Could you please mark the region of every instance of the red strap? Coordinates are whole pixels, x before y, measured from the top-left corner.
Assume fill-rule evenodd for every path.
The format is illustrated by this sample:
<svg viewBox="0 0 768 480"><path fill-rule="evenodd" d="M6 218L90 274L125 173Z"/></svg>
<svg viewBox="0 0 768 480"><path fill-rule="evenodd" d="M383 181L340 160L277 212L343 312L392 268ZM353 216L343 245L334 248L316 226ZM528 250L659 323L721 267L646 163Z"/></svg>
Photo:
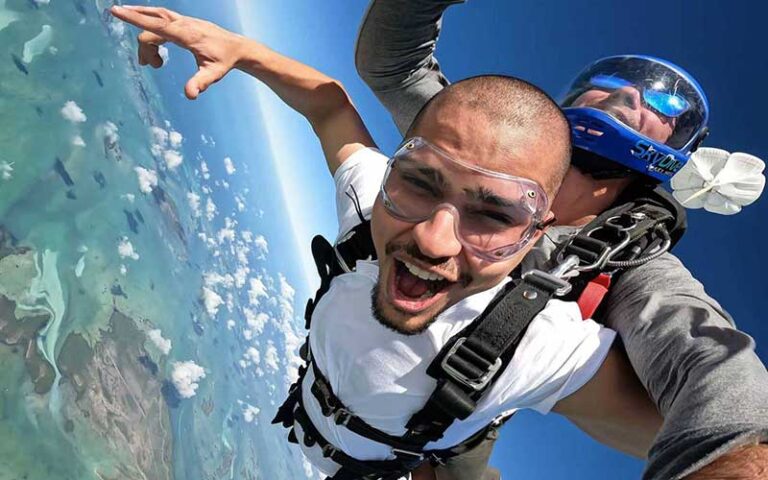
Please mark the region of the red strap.
<svg viewBox="0 0 768 480"><path fill-rule="evenodd" d="M611 276L605 273L601 273L590 281L582 292L577 302L581 312L583 319L590 319L601 303L607 293L611 283Z"/></svg>

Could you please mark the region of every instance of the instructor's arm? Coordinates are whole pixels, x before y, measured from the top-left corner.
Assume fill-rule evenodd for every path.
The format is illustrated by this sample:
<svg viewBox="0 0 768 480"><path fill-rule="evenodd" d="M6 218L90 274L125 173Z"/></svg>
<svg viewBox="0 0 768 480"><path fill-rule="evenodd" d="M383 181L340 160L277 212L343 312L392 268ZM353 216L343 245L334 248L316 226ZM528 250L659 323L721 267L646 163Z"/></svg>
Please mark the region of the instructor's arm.
<svg viewBox="0 0 768 480"><path fill-rule="evenodd" d="M374 144L359 115L343 87L339 82L308 66L277 53L260 43L224 29L210 22L180 14L164 8L152 7L115 7L110 10L114 16L144 30L139 36L139 64L160 68L163 63L158 50L159 45L169 41L192 52L198 64L198 70L185 85L185 93L188 98L195 99L210 86L220 80L233 69L238 69L262 81L287 104L307 118L319 138L332 175L343 161L357 150Z"/></svg>
<svg viewBox="0 0 768 480"><path fill-rule="evenodd" d="M663 420L636 376L624 353L620 349L613 347L595 376L577 391L560 401L554 406L553 411L562 414L597 441L639 458L646 458L649 450L662 424Z"/></svg>
<svg viewBox="0 0 768 480"><path fill-rule="evenodd" d="M356 46L355 61L358 73L392 115L399 130L404 134L423 105L449 83L441 71L434 54L444 11L451 5L465 0L372 0L362 23Z"/></svg>

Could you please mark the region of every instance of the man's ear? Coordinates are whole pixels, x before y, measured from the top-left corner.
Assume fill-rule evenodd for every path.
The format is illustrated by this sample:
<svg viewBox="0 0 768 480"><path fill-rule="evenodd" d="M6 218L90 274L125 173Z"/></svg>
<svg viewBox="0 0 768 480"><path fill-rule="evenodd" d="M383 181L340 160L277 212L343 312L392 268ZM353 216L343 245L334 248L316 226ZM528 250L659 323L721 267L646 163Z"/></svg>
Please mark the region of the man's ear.
<svg viewBox="0 0 768 480"><path fill-rule="evenodd" d="M545 215L545 219L539 222L536 226L537 231L536 234L538 239L543 231L545 231L550 225L554 224L557 220L554 213L550 211Z"/></svg>

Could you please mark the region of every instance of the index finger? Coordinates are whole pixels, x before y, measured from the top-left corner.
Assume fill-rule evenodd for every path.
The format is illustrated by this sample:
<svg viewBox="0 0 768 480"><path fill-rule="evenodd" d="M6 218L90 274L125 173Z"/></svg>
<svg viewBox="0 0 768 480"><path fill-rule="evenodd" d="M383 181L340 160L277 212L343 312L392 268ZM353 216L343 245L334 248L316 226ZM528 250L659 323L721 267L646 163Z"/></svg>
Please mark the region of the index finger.
<svg viewBox="0 0 768 480"><path fill-rule="evenodd" d="M161 13L158 9L151 7L128 8L119 6L113 6L110 10L112 15L134 26L165 37L171 39L172 33L168 27L174 18L169 18ZM151 8L151 11L146 10Z"/></svg>

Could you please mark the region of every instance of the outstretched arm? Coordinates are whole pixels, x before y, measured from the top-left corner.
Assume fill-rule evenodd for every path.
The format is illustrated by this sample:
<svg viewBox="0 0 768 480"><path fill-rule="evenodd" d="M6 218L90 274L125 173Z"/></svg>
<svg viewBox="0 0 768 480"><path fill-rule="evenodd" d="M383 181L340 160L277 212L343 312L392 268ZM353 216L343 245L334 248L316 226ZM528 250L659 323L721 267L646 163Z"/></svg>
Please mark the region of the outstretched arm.
<svg viewBox="0 0 768 480"><path fill-rule="evenodd" d="M357 42L355 60L358 73L392 115L399 130L404 134L423 105L449 83L441 71L434 54L444 11L451 5L465 0L372 0L362 23Z"/></svg>
<svg viewBox="0 0 768 480"><path fill-rule="evenodd" d="M159 45L171 41L194 54L199 70L190 78L185 87L186 96L192 100L234 69L238 69L262 81L288 105L306 117L320 141L332 175L341 163L358 149L374 144L359 115L343 87L339 82L306 65L286 57L253 40L226 30L210 22L180 14L164 8L115 6L110 10L114 16L144 30L139 36L139 64L160 68L163 62L158 52Z"/></svg>
<svg viewBox="0 0 768 480"><path fill-rule="evenodd" d="M768 441L768 373L756 353L754 341L746 334L737 330L728 315L707 293L674 256L666 255L642 266L627 270L613 285L606 304L606 325L619 331L631 364L666 420L651 450L644 478L648 480L732 478L742 480L768 478L768 447L755 444Z"/></svg>

